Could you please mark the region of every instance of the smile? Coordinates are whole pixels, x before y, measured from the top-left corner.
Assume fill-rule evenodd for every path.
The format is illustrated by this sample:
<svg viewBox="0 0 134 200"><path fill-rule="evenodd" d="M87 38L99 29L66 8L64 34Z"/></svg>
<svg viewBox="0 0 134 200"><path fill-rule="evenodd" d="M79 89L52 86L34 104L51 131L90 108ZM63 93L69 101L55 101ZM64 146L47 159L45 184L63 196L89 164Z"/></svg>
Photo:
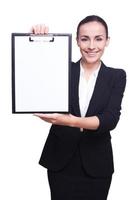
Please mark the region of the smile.
<svg viewBox="0 0 134 200"><path fill-rule="evenodd" d="M91 52L85 51L85 53L89 56L93 57L97 55L98 51L96 52Z"/></svg>

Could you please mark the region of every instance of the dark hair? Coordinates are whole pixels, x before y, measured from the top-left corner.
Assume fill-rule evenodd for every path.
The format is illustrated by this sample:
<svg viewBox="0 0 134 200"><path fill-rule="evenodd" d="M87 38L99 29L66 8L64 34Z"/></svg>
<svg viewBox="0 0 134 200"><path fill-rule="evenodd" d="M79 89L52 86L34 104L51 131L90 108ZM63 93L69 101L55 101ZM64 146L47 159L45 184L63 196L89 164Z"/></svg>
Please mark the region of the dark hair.
<svg viewBox="0 0 134 200"><path fill-rule="evenodd" d="M77 38L78 38L80 26L86 23L91 22L95 22L93 21L101 23L104 27L106 32L106 38L108 38L108 27L106 22L100 17L96 15L91 15L86 17L81 21L80 21L77 27Z"/></svg>

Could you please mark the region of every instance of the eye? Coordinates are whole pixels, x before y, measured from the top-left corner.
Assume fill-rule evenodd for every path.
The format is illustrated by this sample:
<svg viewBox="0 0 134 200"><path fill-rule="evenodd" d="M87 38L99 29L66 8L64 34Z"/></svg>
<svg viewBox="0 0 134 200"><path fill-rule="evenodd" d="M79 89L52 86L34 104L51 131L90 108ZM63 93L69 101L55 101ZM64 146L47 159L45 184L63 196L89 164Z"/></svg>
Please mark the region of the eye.
<svg viewBox="0 0 134 200"><path fill-rule="evenodd" d="M102 41L104 39L99 37L95 39L97 40L95 41Z"/></svg>
<svg viewBox="0 0 134 200"><path fill-rule="evenodd" d="M88 41L88 38L81 38L81 42L82 40L83 42Z"/></svg>

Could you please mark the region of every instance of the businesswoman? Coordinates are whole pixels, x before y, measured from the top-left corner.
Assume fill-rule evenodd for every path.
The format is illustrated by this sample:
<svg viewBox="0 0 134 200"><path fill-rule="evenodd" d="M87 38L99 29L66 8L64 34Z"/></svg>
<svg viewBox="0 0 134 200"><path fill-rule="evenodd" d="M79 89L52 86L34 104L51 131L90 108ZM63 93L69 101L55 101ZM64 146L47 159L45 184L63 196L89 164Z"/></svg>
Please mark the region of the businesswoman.
<svg viewBox="0 0 134 200"><path fill-rule="evenodd" d="M38 117L47 122L52 123L49 134L44 147L39 163L48 169L48 177L51 193L51 200L106 200L110 186L113 172L114 172L112 148L110 131L114 129L119 121L122 99L126 82L126 75L124 70L115 68L107 67L100 59L109 43L108 28L106 22L101 17L92 15L85 18L78 24L77 31L77 43L81 53L81 57L79 61L75 63L72 63L71 74L71 95L70 99L71 105L70 114L60 114L56 113L50 114L34 114ZM43 25L37 25L32 27L32 32L36 34L40 34L48 33L48 28Z"/></svg>

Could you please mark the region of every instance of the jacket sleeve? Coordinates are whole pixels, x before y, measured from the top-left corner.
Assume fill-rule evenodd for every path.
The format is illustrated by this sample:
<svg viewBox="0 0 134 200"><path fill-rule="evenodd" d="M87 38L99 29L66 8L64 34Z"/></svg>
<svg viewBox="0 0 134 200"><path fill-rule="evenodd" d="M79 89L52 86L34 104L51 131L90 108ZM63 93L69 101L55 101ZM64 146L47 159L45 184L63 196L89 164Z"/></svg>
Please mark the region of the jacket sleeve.
<svg viewBox="0 0 134 200"><path fill-rule="evenodd" d="M96 115L99 118L100 124L98 128L95 132L98 133L106 132L114 129L116 126L119 120L121 112L121 104L125 88L126 84L126 72L124 70L120 69L121 70L117 70L116 72L114 84L112 88L112 91L111 96L109 102L107 106L104 110L103 113L100 113Z"/></svg>

